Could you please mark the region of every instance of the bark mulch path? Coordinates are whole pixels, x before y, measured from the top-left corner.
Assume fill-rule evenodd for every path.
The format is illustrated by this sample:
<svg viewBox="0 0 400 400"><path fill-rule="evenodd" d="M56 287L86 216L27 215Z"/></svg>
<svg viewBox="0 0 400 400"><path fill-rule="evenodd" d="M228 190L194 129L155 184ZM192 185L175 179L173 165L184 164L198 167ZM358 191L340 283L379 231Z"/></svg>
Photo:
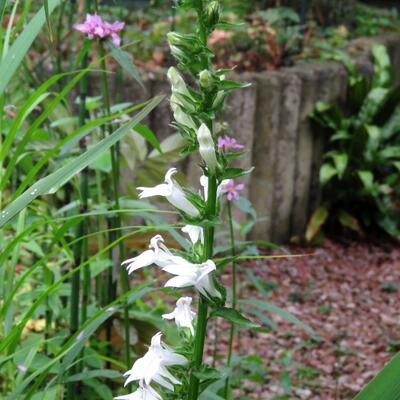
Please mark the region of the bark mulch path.
<svg viewBox="0 0 400 400"><path fill-rule="evenodd" d="M267 372L263 384L248 383L247 398L268 400L277 399L350 400L378 372L400 347L400 309L399 305L400 283L400 247L355 242L341 243L325 240L319 248L294 246L288 248L291 254L314 254L307 257L250 262L243 264L242 268L248 268L272 289L267 300L289 311L313 329L320 340L312 340L299 328L272 314L268 315L278 326L278 331L259 332L255 333L245 330L241 334L241 353L257 354L262 360ZM262 298L252 284L243 289L243 296ZM218 347L219 354L226 355L227 335L223 335ZM229 328L221 320L220 329ZM224 278L228 283L230 278L228 272ZM210 329L210 340L214 332ZM285 397L284 386L288 392Z"/></svg>

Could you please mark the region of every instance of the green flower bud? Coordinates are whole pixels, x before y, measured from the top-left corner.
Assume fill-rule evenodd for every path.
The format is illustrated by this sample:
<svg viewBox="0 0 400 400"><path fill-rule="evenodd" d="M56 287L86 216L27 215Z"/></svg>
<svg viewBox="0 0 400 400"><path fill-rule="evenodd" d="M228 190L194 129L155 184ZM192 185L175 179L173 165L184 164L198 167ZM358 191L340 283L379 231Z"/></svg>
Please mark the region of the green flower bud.
<svg viewBox="0 0 400 400"><path fill-rule="evenodd" d="M207 70L204 70L200 72L199 76L199 80L201 87L206 88L210 87L212 83L212 77L211 73Z"/></svg>
<svg viewBox="0 0 400 400"><path fill-rule="evenodd" d="M206 11L207 17L207 21L208 25L210 28L214 28L215 26L219 21L220 15L220 11L219 2L217 1L211 1L208 5Z"/></svg>
<svg viewBox="0 0 400 400"><path fill-rule="evenodd" d="M197 132L197 138L199 145L199 151L202 158L206 164L210 171L214 173L218 165L215 149L215 145L213 140L212 135L208 127L203 123L200 127Z"/></svg>

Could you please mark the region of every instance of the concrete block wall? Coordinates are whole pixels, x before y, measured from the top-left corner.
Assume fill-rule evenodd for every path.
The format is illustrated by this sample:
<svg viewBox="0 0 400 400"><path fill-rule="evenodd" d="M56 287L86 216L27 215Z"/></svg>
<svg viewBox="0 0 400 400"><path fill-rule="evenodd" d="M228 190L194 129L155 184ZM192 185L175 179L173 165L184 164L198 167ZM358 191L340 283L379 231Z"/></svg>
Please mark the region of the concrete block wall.
<svg viewBox="0 0 400 400"><path fill-rule="evenodd" d="M250 177L245 178L248 187L247 193L259 216L268 217L254 227L251 237L282 243L287 242L292 236L303 234L310 215L320 202L319 173L324 147L325 135L310 123L309 115L316 101L336 102L346 106L347 74L345 69L339 62L315 61L309 63L272 72L248 73L233 77L241 81L253 83L250 88L234 91L228 99L224 119L228 122L239 142L245 144L248 150L241 162L243 166L254 166L255 170ZM150 115L149 122L151 128L162 139L175 131L170 125L171 115L168 103L166 100ZM388 48L393 67L395 82L400 83L400 35L390 34L374 40L384 43ZM146 76L147 95L169 94L169 86L164 72ZM198 173L195 165L198 159L191 157L181 165L189 177L190 184L198 186ZM131 81L124 89L124 99L132 101L141 90ZM372 62L366 56L359 60L361 70L368 74L373 71Z"/></svg>

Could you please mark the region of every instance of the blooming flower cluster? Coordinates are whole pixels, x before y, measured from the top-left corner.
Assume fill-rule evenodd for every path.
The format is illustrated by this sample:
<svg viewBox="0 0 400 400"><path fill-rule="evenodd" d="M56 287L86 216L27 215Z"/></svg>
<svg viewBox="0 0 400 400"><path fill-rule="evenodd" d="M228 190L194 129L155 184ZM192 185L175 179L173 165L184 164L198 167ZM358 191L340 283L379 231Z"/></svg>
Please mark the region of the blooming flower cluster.
<svg viewBox="0 0 400 400"><path fill-rule="evenodd" d="M218 137L218 146L219 150L226 151L226 152L239 150L243 150L245 146L241 144L237 143L236 139L229 136L220 136L222 137Z"/></svg>
<svg viewBox="0 0 400 400"><path fill-rule="evenodd" d="M117 46L119 46L121 42L121 39L118 35L118 31L119 32L124 28L125 24L124 22L116 21L111 23L104 21L101 17L96 14L92 15L87 13L86 19L83 23L75 24L74 28L79 31L87 34L89 39L93 39L96 37L103 39L109 37L111 38L113 43Z"/></svg>

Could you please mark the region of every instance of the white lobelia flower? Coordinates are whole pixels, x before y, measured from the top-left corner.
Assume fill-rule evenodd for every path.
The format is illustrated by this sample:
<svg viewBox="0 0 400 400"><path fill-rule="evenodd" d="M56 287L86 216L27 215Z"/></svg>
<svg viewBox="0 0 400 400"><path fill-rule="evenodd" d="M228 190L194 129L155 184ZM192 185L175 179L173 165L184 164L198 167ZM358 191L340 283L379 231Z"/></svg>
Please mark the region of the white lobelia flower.
<svg viewBox="0 0 400 400"><path fill-rule="evenodd" d="M154 196L162 196L166 198L173 206L187 214L192 217L198 217L200 214L199 210L188 200L179 184L171 177L177 172L177 168L172 168L167 171L165 178L165 183L156 186L151 188L143 187L137 187L142 192L138 195L140 199Z"/></svg>
<svg viewBox="0 0 400 400"><path fill-rule="evenodd" d="M141 386L134 392L127 395L125 395L119 396L114 398L114 400L162 400L162 397L150 386L146 386L146 385L142 387Z"/></svg>
<svg viewBox="0 0 400 400"><path fill-rule="evenodd" d="M127 269L129 274L130 274L136 270L154 264L160 267L162 267L170 264L175 257L170 251L164 244L164 238L160 235L155 235L150 241L149 250L145 251L139 255L133 258L125 260L121 265L127 265Z"/></svg>
<svg viewBox="0 0 400 400"><path fill-rule="evenodd" d="M218 165L215 149L215 145L212 136L211 132L206 124L202 123L200 127L197 132L197 138L199 145L199 151L201 156L210 170L211 172L215 172Z"/></svg>
<svg viewBox="0 0 400 400"><path fill-rule="evenodd" d="M165 287L170 287L181 288L193 286L205 297L212 297L221 298L221 294L216 288L210 274L217 268L212 260L208 260L201 264L194 264L182 259L185 263L177 263L164 266L162 270L168 272L176 276L166 282Z"/></svg>
<svg viewBox="0 0 400 400"><path fill-rule="evenodd" d="M200 240L203 245L204 243L204 233L203 228L198 226L192 225L185 225L181 230L188 235L190 239L194 246L199 240Z"/></svg>
<svg viewBox="0 0 400 400"><path fill-rule="evenodd" d="M136 360L131 369L124 374L127 378L125 386L129 384L130 382L138 380L140 386L149 385L153 381L170 390L174 389L174 384L180 384L182 383L170 373L166 367L174 365L184 365L188 363L188 360L183 356L176 353L164 344L161 341L161 331L152 337L150 348L145 355L137 360Z"/></svg>
<svg viewBox="0 0 400 400"><path fill-rule="evenodd" d="M192 297L181 297L176 303L176 307L172 313L162 315L162 318L170 320L175 318L175 322L178 328L189 328L190 332L194 335L194 330L192 322L196 315L196 313L191 310Z"/></svg>

